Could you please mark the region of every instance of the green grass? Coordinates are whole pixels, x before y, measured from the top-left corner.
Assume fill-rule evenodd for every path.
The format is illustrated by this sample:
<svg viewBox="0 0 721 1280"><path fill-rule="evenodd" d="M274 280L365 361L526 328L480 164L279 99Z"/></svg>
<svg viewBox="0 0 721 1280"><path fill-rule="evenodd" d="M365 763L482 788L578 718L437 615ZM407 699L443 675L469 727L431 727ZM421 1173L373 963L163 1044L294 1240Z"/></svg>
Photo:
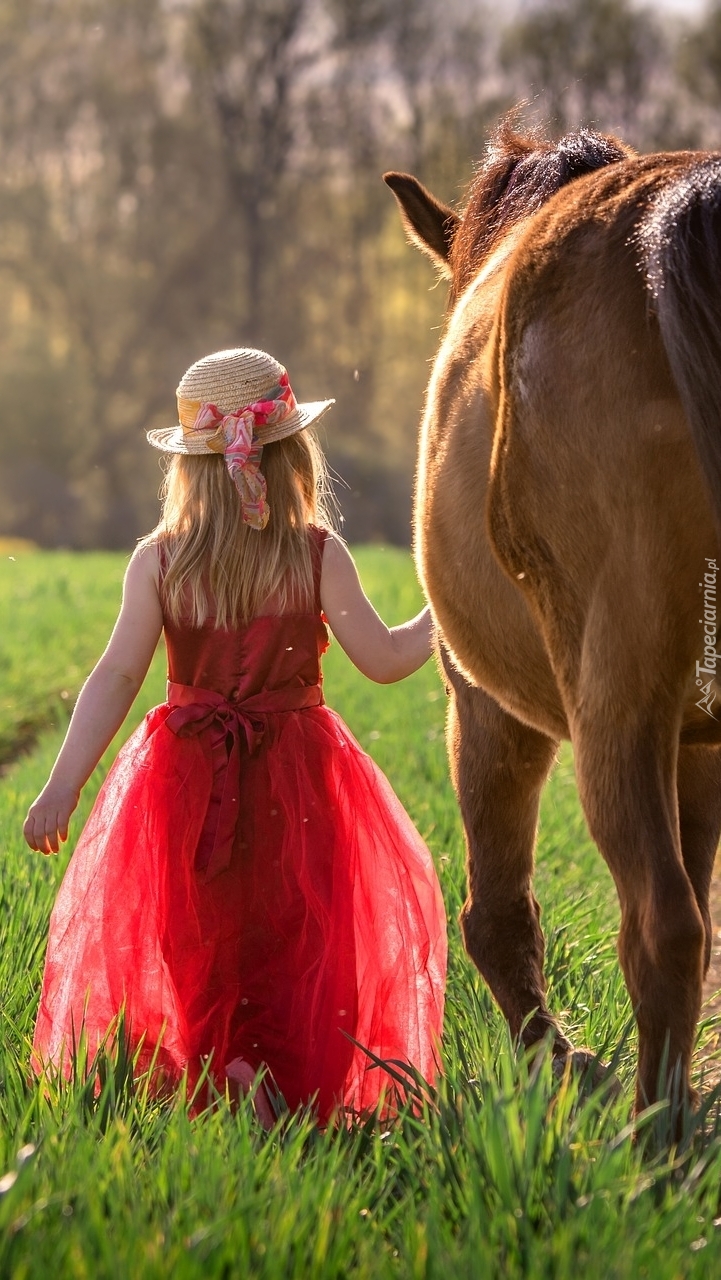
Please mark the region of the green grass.
<svg viewBox="0 0 721 1280"><path fill-rule="evenodd" d="M284 1117L270 1136L258 1131L247 1106L191 1118L182 1097L162 1105L130 1083L127 1063L111 1061L99 1096L80 1081L42 1092L29 1079L28 1060L48 919L56 887L82 821L118 744L114 744L86 788L65 852L52 860L30 853L21 841L22 818L55 756L67 705L107 637L118 599L122 557L38 555L23 557L22 576L0 572L0 599L12 618L3 641L2 699L8 743L23 717L59 721L0 781L0 991L0 1276L185 1277L426 1277L651 1277L662 1280L717 1274L721 1261L721 1125L713 1106L677 1148L667 1145L663 1112L645 1117L645 1128L656 1127L655 1155L633 1140L628 1118L635 1053L629 1005L615 957L616 904L610 878L588 837L576 798L570 752L565 750L544 796L536 887L545 914L550 1000L576 1041L613 1056L626 1091L615 1101L602 1091L586 1095L573 1079L554 1080L547 1058L519 1059L486 989L464 954L456 921L464 890L462 833L448 778L443 739L444 694L432 664L401 685L381 689L361 679L334 644L325 661L327 698L383 767L434 853L448 909L450 952L443 1081L437 1096L393 1123L319 1135L308 1116ZM390 622L409 616L420 604L409 561L402 552L376 548L359 551L358 563L369 593ZM120 739L163 694L164 666L160 653Z"/></svg>
<svg viewBox="0 0 721 1280"><path fill-rule="evenodd" d="M12 556L0 548L0 616L4 620L0 633L0 764L12 757L18 747L32 742L38 730L65 722L67 705L72 700L109 635L116 614L126 558L99 552L80 556L65 552L37 554L19 552Z"/></svg>

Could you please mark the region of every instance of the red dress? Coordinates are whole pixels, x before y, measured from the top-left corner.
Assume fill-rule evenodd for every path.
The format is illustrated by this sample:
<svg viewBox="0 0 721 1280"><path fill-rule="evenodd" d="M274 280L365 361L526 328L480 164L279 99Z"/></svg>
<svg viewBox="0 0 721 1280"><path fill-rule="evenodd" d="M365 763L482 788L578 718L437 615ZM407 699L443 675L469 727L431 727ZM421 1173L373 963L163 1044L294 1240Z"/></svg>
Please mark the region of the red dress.
<svg viewBox="0 0 721 1280"><path fill-rule="evenodd" d="M244 627L216 630L211 619L199 630L164 622L169 666L168 702L152 710L122 749L107 776L65 875L53 911L34 1045L34 1060L67 1067L74 1035L83 1023L92 1053L123 1004L132 1046L142 1043L140 1068L154 1055L166 1078L176 1080L187 1069L191 1083L210 1054L213 1079L223 1088L225 1066L236 1057L267 1067L290 1108L314 1100L321 1121L338 1105L359 1112L376 1104L389 1079L349 1037L381 1058L411 1064L433 1081L441 1032L446 959L445 913L430 854L385 778L323 699L319 658L329 643L318 600L323 533L312 529L315 570L315 612L257 617Z"/></svg>

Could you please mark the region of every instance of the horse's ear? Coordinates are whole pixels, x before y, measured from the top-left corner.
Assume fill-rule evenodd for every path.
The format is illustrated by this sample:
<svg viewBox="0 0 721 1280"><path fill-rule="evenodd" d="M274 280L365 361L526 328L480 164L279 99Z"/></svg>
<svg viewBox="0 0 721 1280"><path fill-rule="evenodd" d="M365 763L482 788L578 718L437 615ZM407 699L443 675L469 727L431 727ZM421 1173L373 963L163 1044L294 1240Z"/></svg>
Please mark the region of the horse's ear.
<svg viewBox="0 0 721 1280"><path fill-rule="evenodd" d="M402 220L409 240L429 256L447 277L451 275L449 260L454 237L461 221L453 210L439 201L414 176L396 172L388 172L383 175L384 180L394 193L399 206Z"/></svg>

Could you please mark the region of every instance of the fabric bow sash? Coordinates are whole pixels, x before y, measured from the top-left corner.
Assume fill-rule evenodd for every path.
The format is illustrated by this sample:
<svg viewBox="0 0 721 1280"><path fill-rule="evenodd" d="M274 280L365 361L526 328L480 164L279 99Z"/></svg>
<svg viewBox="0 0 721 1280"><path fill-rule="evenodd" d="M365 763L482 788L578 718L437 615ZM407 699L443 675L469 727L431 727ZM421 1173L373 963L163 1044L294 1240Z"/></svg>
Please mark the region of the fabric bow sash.
<svg viewBox="0 0 721 1280"><path fill-rule="evenodd" d="M213 403L201 403L189 434L201 433L207 436L205 443L211 451L224 454L228 470L241 498L243 521L258 531L266 527L270 515L265 478L260 470L262 446L257 434L257 427L278 425L296 409L297 402L289 383L287 372L284 371L275 387L270 390L266 398L225 414Z"/></svg>
<svg viewBox="0 0 721 1280"><path fill-rule="evenodd" d="M206 883L228 867L231 857L239 810L240 757L243 744L251 756L257 751L263 739L269 714L294 711L322 705L324 701L321 685L301 686L263 692L237 702L212 690L169 682L167 700L172 709L165 721L166 727L180 738L209 732L213 769L213 783L195 861L196 872Z"/></svg>

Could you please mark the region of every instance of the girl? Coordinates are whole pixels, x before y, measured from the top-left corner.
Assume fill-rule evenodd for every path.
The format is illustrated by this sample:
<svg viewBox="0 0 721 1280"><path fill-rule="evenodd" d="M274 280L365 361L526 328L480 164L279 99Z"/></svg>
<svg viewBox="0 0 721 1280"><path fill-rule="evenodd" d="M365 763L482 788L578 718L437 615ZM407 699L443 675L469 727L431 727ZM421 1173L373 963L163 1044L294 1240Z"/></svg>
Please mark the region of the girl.
<svg viewBox="0 0 721 1280"><path fill-rule="evenodd" d="M441 1031L446 952L444 907L429 852L380 771L324 702L319 659L329 643L325 622L362 673L381 683L399 680L421 666L431 654L431 625L428 609L403 626L387 629L363 592L344 542L330 533L323 505L323 459L309 427L334 401L297 405L284 368L264 352L239 348L213 354L190 366L177 389L179 426L147 433L152 445L173 455L167 474L161 522L136 550L126 572L122 608L108 646L84 687L50 779L29 811L23 831L31 849L57 853L83 786L129 711L163 630L169 667L168 701L152 711L123 748L105 781L64 878L54 907L34 1042L35 1064L66 1064L82 1023L92 1053L122 1007L140 1070L152 1062L173 1083L187 1070L192 1086L207 1059L216 1086L246 1092L263 1067L291 1108L313 1101L322 1123L336 1111L360 1112L379 1103L392 1081L364 1052L410 1064L432 1081ZM265 1124L273 1117L261 1089L255 1103Z"/></svg>

